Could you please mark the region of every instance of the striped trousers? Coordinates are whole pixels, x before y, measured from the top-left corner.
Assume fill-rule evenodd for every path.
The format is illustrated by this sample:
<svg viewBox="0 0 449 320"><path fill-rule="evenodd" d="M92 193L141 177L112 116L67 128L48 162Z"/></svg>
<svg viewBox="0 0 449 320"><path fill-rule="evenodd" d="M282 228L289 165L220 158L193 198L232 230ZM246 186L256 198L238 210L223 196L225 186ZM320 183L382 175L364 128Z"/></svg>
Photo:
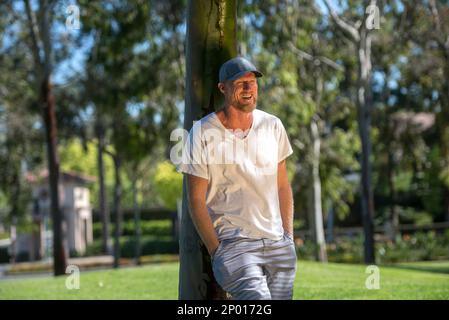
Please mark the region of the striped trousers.
<svg viewBox="0 0 449 320"><path fill-rule="evenodd" d="M243 238L223 240L212 257L212 266L215 278L220 286L232 296L232 299L239 300L291 300L293 293L293 285L296 273L296 262L297 258L293 240L284 234L283 238L277 241L268 239L255 239Z"/></svg>

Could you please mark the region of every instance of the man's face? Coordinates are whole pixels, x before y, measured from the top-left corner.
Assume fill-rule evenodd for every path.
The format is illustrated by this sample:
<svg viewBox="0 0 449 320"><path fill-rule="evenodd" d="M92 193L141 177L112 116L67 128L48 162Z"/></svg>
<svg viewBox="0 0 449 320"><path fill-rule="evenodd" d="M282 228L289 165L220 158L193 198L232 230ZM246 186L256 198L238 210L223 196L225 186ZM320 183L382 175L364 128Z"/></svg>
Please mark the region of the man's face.
<svg viewBox="0 0 449 320"><path fill-rule="evenodd" d="M220 91L224 94L226 103L231 105L242 111L247 112L251 112L256 108L256 104L258 95L258 89L257 80L255 76L252 72L250 72L235 80L227 81L224 84L220 82L219 87Z"/></svg>

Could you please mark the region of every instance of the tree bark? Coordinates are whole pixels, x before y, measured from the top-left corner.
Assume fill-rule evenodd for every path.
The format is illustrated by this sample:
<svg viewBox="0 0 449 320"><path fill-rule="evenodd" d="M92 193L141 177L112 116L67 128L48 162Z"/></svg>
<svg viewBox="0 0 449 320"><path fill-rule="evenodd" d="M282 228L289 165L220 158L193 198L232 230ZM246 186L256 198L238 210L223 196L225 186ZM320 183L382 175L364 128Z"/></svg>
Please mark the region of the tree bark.
<svg viewBox="0 0 449 320"><path fill-rule="evenodd" d="M67 255L65 243L65 234L66 234L63 215L60 209L59 198L59 158L57 152L57 133L55 109L55 102L52 94L50 82L48 73L46 74L42 82L41 93L41 99L43 115L45 125L48 163L48 178L50 191L51 207L51 213L53 225L53 247L54 269L54 275L56 276L65 274L67 263Z"/></svg>
<svg viewBox="0 0 449 320"><path fill-rule="evenodd" d="M96 128L96 133L98 142L97 147L97 163L99 183L99 212L102 222L102 252L105 254L111 254L110 231L109 232L110 219L109 212L107 207L106 194L105 182L103 153L104 145L104 129L100 119L97 119Z"/></svg>
<svg viewBox="0 0 449 320"><path fill-rule="evenodd" d="M359 132L362 146L361 159L361 168L362 172L361 183L361 192L362 218L365 238L364 245L364 260L366 264L371 264L375 262L374 241L374 225L373 221L374 213L374 206L373 195L371 185L371 166L370 159L372 147L371 146L370 132L372 103L371 84L372 67L371 58L371 35L369 31L366 27L366 16L361 25L358 29L340 18L336 11L332 9L328 0L325 0L324 3L328 10L334 22L338 27L342 31L346 34L347 38L355 44L357 51L358 70L356 100ZM376 0L371 0L370 5L376 5Z"/></svg>
<svg viewBox="0 0 449 320"><path fill-rule="evenodd" d="M360 31L360 40L358 44L358 67L359 71L357 89L357 105L359 133L361 140L362 147L361 160L362 177L361 182L361 188L362 218L365 236L364 249L364 259L366 264L371 264L375 262L374 243L374 225L373 221L374 213L374 208L373 195L371 185L371 165L370 158L372 149L370 136L371 118L372 99L371 92L371 74L372 70L371 57L371 37L366 29L363 26Z"/></svg>
<svg viewBox="0 0 449 320"><path fill-rule="evenodd" d="M38 84L39 102L42 107L42 114L45 126L48 164L48 178L51 207L51 215L53 222L53 247L54 275L56 276L65 274L67 262L67 256L65 240L65 228L59 202L59 160L57 152L57 128L55 112L55 102L51 88L50 77L52 70L52 49L50 35L50 18L51 4L46 0L39 1L39 21L36 23L29 0L24 1L31 43L31 50L33 55L36 79ZM40 57L40 51L43 51L43 58Z"/></svg>
<svg viewBox="0 0 449 320"><path fill-rule="evenodd" d="M135 230L135 261L136 265L140 265L141 247L141 236L140 215L140 208L138 203L137 192L137 179L135 176L132 180L133 203L134 218Z"/></svg>
<svg viewBox="0 0 449 320"><path fill-rule="evenodd" d="M194 122L207 114L213 112L222 99L221 95L217 88L219 68L223 62L236 55L237 51L236 40L236 0L204 1L189 0L187 11L186 71L186 88L184 128L189 131ZM183 186L183 196L179 246L180 252L179 299L199 300L210 299L226 299L226 293L217 285L212 271L210 257L193 224L187 204L187 186L186 181L184 177Z"/></svg>
<svg viewBox="0 0 449 320"><path fill-rule="evenodd" d="M20 199L21 190L20 169L16 166L13 165L14 172L11 186L12 190L10 197L11 210L9 215L11 218L10 234L11 242L11 254L10 259L11 263L15 263L16 259L17 251L17 223L19 215Z"/></svg>
<svg viewBox="0 0 449 320"><path fill-rule="evenodd" d="M390 240L395 241L399 230L399 215L395 205L396 201L396 194L394 178L394 166L395 168L394 158L391 150L389 146L388 155L388 162L387 169L388 183L390 191L390 222L391 226L390 235Z"/></svg>
<svg viewBox="0 0 449 320"><path fill-rule="evenodd" d="M311 229L317 249L316 250L316 260L323 262L327 262L327 256L325 239L324 234L321 191L321 182L319 174L320 148L321 142L317 124L314 119L311 121L310 128L312 147L311 177L310 207L309 209L311 217Z"/></svg>
<svg viewBox="0 0 449 320"><path fill-rule="evenodd" d="M445 59L445 70L446 80L444 86L442 103L443 105L440 112L439 122L440 124L440 144L442 159L442 163L443 169L449 175L448 169L449 165L449 35L447 41L445 44L445 49L444 53ZM445 179L447 180L442 182L443 194L443 211L445 220L449 221L449 178Z"/></svg>
<svg viewBox="0 0 449 320"><path fill-rule="evenodd" d="M114 155L113 159L114 161L114 173L115 177L114 196L114 209L115 221L114 244L114 265L113 263L114 268L119 268L120 264L120 254L121 256L120 247L120 238L122 231L121 232L122 210L121 206L122 186L120 174L121 164L121 159L118 155Z"/></svg>

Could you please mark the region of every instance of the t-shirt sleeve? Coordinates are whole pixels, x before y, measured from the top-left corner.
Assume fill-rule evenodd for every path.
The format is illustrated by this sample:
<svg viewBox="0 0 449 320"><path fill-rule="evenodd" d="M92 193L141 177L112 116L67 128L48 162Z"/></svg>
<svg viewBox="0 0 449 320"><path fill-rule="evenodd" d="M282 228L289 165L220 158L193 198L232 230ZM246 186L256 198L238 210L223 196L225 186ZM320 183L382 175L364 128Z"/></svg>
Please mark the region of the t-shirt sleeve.
<svg viewBox="0 0 449 320"><path fill-rule="evenodd" d="M281 121L279 119L278 121L278 163L282 161L292 154L293 152L287 133Z"/></svg>
<svg viewBox="0 0 449 320"><path fill-rule="evenodd" d="M190 131L188 135L185 143L182 150L182 159L181 164L177 165L176 170L181 173L185 173L200 177L205 179L209 179L209 175L207 163L206 158L205 145L201 138L200 131L196 130L199 129L194 125Z"/></svg>

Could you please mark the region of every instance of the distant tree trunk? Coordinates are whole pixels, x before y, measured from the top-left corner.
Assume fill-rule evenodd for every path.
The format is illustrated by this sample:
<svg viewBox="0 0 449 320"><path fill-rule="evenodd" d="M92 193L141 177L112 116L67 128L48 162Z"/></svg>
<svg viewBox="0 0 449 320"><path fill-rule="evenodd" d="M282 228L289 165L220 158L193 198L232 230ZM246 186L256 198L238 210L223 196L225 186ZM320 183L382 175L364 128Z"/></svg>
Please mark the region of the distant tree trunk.
<svg viewBox="0 0 449 320"><path fill-rule="evenodd" d="M113 158L114 162L114 174L115 178L114 195L114 207L115 221L114 244L114 268L119 268L120 262L120 254L121 256L120 247L120 239L122 231L121 232L122 213L121 202L122 190L122 186L120 173L121 165L121 159L119 155L115 155Z"/></svg>
<svg viewBox="0 0 449 320"><path fill-rule="evenodd" d="M447 23L447 3L433 0L422 2L431 14L432 28L429 34L424 34L424 39L431 41L431 45L437 44L436 48L438 48L440 53L444 60L443 73L445 77L442 88L441 96L441 108L439 112L436 112L436 120L439 139L440 153L440 170L444 172L445 176L441 182L443 201L443 214L446 221L449 221L449 154L449 39L446 31L448 26ZM424 45L428 46L429 44Z"/></svg>
<svg viewBox="0 0 449 320"><path fill-rule="evenodd" d="M189 131L194 121L215 110L222 98L217 88L218 78L218 71L221 64L228 59L235 56L237 52L236 39L236 0L208 1L201 1L189 0L187 11L186 72L186 87L184 128ZM180 231L180 262L179 285L179 299L199 300L208 299L226 299L226 293L217 285L212 271L210 257L192 222L187 202L187 189L186 178L183 182L183 190L182 213Z"/></svg>
<svg viewBox="0 0 449 320"><path fill-rule="evenodd" d="M17 237L17 223L19 214L21 187L20 173L19 168L15 165L13 165L14 171L13 177L11 185L12 190L11 191L10 200L11 208L9 216L11 217L10 237L11 241L11 253L10 260L13 264L16 260L16 256L17 252L16 251L17 247L16 243Z"/></svg>
<svg viewBox="0 0 449 320"><path fill-rule="evenodd" d="M17 221L16 217L12 217L12 219L10 229L11 248L10 263L13 264L16 262L17 252Z"/></svg>
<svg viewBox="0 0 449 320"><path fill-rule="evenodd" d="M42 82L41 100L43 109L43 115L45 124L47 145L49 181L50 188L51 210L53 229L53 245L54 267L54 275L56 276L65 274L67 263L67 254L65 246L65 233L64 219L60 209L59 198L59 158L57 154L57 133L55 109L55 102L51 91L51 87L48 73L44 78Z"/></svg>
<svg viewBox="0 0 449 320"><path fill-rule="evenodd" d="M370 136L371 120L372 99L371 86L372 66L371 59L371 50L372 36L366 25L366 14L359 27L352 25L340 18L340 17L330 5L329 0L325 0L324 2L334 22L341 31L345 33L348 39L353 42L357 50L356 55L358 65L358 69L356 99L358 120L359 134L362 146L361 159L361 168L362 172L361 183L361 192L362 218L365 238L364 245L364 260L366 264L371 264L375 262L374 241L374 225L373 221L374 215L374 206L373 195L371 185L371 167L370 158L372 149ZM377 0L370 0L370 6L376 6Z"/></svg>
<svg viewBox="0 0 449 320"><path fill-rule="evenodd" d="M310 205L309 206L311 230L315 243L317 247L316 252L316 260L323 262L327 262L327 256L325 239L324 234L321 191L321 182L319 174L320 150L321 141L316 120L311 120L310 129L312 144L311 179L310 194L309 201Z"/></svg>
<svg viewBox="0 0 449 320"><path fill-rule="evenodd" d="M442 100L443 104L439 119L441 129L440 130L440 147L441 149L443 170L446 170L446 174L449 174L449 107L449 40L445 44L445 49L444 53L445 59L445 72L446 78ZM443 211L445 220L449 222L449 187L448 183L449 178L446 178L446 181L443 181L443 204L444 206Z"/></svg>
<svg viewBox="0 0 449 320"><path fill-rule="evenodd" d="M327 243L333 243L334 241L334 217L335 215L334 210L332 204L331 207L329 209L327 217L327 232L328 236L326 240L327 240Z"/></svg>
<svg viewBox="0 0 449 320"><path fill-rule="evenodd" d="M53 243L54 275L56 276L65 274L67 262L67 254L65 244L65 232L63 222L63 218L59 203L59 160L57 152L57 130L55 110L55 101L51 88L50 77L52 69L52 49L50 35L50 25L51 5L48 0L43 0L39 2L38 22L36 22L29 0L24 0L30 37L36 77L39 85L39 101L42 108L42 114L45 126L48 163L48 180L51 205L50 209L53 223Z"/></svg>
<svg viewBox="0 0 449 320"><path fill-rule="evenodd" d="M362 147L361 160L362 177L361 181L362 185L362 215L365 238L364 255L366 264L370 264L375 262L374 244L374 225L373 221L374 215L374 205L372 188L371 183L371 165L370 158L372 149L370 136L371 120L372 99L371 90L371 76L372 72L371 55L371 37L365 27L360 28L360 40L358 43L358 61L359 71L357 89L357 98L358 124Z"/></svg>
<svg viewBox="0 0 449 320"><path fill-rule="evenodd" d="M135 263L140 266L141 246L141 236L140 215L140 207L138 203L137 190L137 177L134 177L132 180L133 205L134 218L135 232Z"/></svg>
<svg viewBox="0 0 449 320"><path fill-rule="evenodd" d="M394 169L395 165L393 155L391 150L389 148L388 153L388 160L387 169L388 183L390 191L390 222L391 226L390 235L389 235L392 241L395 241L397 234L399 230L399 215L395 205L396 203L396 195L394 179Z"/></svg>
<svg viewBox="0 0 449 320"><path fill-rule="evenodd" d="M104 145L104 128L102 123L100 119L97 119L96 128L96 133L98 141L97 148L97 163L99 182L99 212L102 222L102 252L105 254L111 254L110 232L109 229L110 219L109 212L107 207L106 194L105 182L103 153Z"/></svg>

